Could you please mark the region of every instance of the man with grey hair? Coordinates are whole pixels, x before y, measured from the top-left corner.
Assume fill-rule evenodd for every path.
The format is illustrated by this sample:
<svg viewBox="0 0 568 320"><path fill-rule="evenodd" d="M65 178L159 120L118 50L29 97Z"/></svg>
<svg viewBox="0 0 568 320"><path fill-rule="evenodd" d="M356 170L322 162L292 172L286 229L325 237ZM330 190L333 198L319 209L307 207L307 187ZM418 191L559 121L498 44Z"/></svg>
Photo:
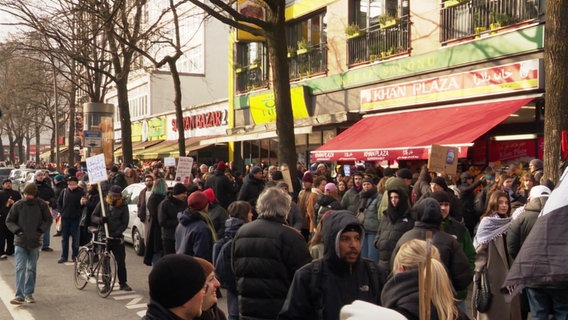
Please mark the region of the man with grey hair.
<svg viewBox="0 0 568 320"><path fill-rule="evenodd" d="M275 319L283 305L296 270L312 260L305 241L299 232L286 225L285 220L291 205L291 198L282 188L272 187L263 191L258 198L256 208L259 215L255 221L243 225L236 234L232 244L232 264L236 280L239 299L239 305L240 319Z"/></svg>

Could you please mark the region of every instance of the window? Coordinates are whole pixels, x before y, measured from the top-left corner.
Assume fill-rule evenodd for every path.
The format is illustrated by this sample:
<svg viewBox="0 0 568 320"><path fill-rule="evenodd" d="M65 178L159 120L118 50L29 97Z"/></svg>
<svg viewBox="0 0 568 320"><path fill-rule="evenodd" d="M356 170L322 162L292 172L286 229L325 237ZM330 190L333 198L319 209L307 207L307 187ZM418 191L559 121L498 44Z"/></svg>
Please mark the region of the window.
<svg viewBox="0 0 568 320"><path fill-rule="evenodd" d="M318 46L326 43L327 33L327 25L326 12L319 12L302 19L300 19L287 25L286 33L288 46L295 48L297 48L300 41L306 41L312 47Z"/></svg>
<svg viewBox="0 0 568 320"><path fill-rule="evenodd" d="M379 17L384 11L384 0L354 0L352 3L351 13L352 17L350 21L354 22L362 28L365 29L378 24Z"/></svg>

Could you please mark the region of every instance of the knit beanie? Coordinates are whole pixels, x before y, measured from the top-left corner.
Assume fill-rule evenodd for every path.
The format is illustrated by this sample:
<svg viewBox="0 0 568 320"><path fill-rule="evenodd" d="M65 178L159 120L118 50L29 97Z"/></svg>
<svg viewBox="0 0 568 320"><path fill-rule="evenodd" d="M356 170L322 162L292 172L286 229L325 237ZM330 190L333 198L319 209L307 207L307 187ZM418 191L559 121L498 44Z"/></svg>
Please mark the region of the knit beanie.
<svg viewBox="0 0 568 320"><path fill-rule="evenodd" d="M313 183L313 177L311 173L310 172L306 172L303 176L302 178L302 182L306 182Z"/></svg>
<svg viewBox="0 0 568 320"><path fill-rule="evenodd" d="M366 177L362 180L362 184L366 182L369 183L373 184L374 186L374 182L373 179L370 177Z"/></svg>
<svg viewBox="0 0 568 320"><path fill-rule="evenodd" d="M182 254L169 254L160 259L153 267L148 277L150 298L168 309L180 306L194 297L204 286L206 278L201 265L196 259L190 256Z"/></svg>
<svg viewBox="0 0 568 320"><path fill-rule="evenodd" d="M208 197L201 191L194 191L188 198L188 207L194 211L198 211L203 209L208 205L209 201Z"/></svg>
<svg viewBox="0 0 568 320"><path fill-rule="evenodd" d="M432 198L425 198L417 203L414 207L416 214L417 221L424 222L429 224L440 225L442 221L443 217L441 211L438 201Z"/></svg>
<svg viewBox="0 0 568 320"><path fill-rule="evenodd" d="M204 259L198 257L194 257L201 266L203 269L204 274L206 278L214 271L214 266L208 261Z"/></svg>
<svg viewBox="0 0 568 320"><path fill-rule="evenodd" d="M209 188L203 191L203 192L207 197L210 203L216 202L215 201L215 194L212 188Z"/></svg>
<svg viewBox="0 0 568 320"><path fill-rule="evenodd" d="M178 183L174 185L172 192L173 195L178 195L187 192L187 188L181 183Z"/></svg>
<svg viewBox="0 0 568 320"><path fill-rule="evenodd" d="M431 193L430 197L437 201L438 203L442 203L444 202L449 203L450 201L450 199L448 193L445 191L436 191Z"/></svg>
<svg viewBox="0 0 568 320"><path fill-rule="evenodd" d="M226 165L224 161L219 161L216 167L217 170L221 171L225 171L226 169Z"/></svg>
<svg viewBox="0 0 568 320"><path fill-rule="evenodd" d="M272 175L272 180L275 181L284 180L283 175L281 171L275 171Z"/></svg>
<svg viewBox="0 0 568 320"><path fill-rule="evenodd" d="M256 166L255 166L251 169L250 173L251 171L251 175L252 173L253 175L258 173L263 171L262 170L260 167Z"/></svg>
<svg viewBox="0 0 568 320"><path fill-rule="evenodd" d="M445 190L449 189L448 188L447 184L444 178L442 177L435 177L432 182L439 185L441 187Z"/></svg>
<svg viewBox="0 0 568 320"><path fill-rule="evenodd" d="M38 192L38 190L37 186L35 182L28 182L24 187L22 191L22 193L23 193L34 196L34 197L37 196Z"/></svg>

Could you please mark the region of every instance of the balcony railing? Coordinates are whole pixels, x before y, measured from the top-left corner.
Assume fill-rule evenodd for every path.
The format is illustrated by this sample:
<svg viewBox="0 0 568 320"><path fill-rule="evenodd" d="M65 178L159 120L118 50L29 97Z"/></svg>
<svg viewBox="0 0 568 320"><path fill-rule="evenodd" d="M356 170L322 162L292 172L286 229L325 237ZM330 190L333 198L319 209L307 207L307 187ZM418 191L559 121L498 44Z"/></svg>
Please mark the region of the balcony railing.
<svg viewBox="0 0 568 320"><path fill-rule="evenodd" d="M268 86L268 79L266 69L266 67L261 64L254 63L247 66L235 68L236 80L236 92L245 92L261 88L264 88Z"/></svg>
<svg viewBox="0 0 568 320"><path fill-rule="evenodd" d="M472 0L459 2L455 4L451 1L444 1L445 8L441 9L441 43L446 42L497 32L501 29L533 21L539 18L540 12L540 0Z"/></svg>
<svg viewBox="0 0 568 320"><path fill-rule="evenodd" d="M396 20L396 24L386 27L374 26L362 31L359 36L352 37L347 40L348 60L348 65L350 66L387 59L393 56L403 54L408 52L410 48L410 30L409 17L405 16Z"/></svg>
<svg viewBox="0 0 568 320"><path fill-rule="evenodd" d="M327 71L327 47L325 43L321 43L306 49L289 52L288 62L289 66L290 80L297 80L303 78L326 73Z"/></svg>

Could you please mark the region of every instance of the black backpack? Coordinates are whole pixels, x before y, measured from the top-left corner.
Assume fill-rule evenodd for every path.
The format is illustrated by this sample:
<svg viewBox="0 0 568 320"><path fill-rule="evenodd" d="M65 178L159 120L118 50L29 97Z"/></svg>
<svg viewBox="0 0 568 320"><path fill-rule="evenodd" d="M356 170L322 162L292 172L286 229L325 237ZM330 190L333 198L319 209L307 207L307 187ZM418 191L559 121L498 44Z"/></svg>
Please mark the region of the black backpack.
<svg viewBox="0 0 568 320"><path fill-rule="evenodd" d="M311 277L310 282L310 297L314 305L318 319L323 319L323 294L321 286L323 259L319 258L312 261ZM361 259L365 266L370 278L370 290L373 296L380 296L380 290L379 273L378 268L374 261L366 258L361 258Z"/></svg>

